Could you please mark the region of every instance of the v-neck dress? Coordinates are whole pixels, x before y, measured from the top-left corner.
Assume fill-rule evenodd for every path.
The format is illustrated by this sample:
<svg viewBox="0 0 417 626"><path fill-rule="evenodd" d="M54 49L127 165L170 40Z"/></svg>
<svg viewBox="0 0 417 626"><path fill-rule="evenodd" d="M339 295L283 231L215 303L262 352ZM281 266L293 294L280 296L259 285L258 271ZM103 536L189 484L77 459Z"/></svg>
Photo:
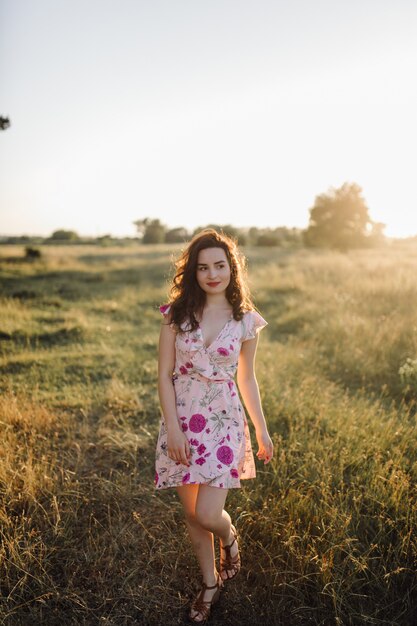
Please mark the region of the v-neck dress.
<svg viewBox="0 0 417 626"><path fill-rule="evenodd" d="M212 343L206 348L200 326L195 330L175 334L175 364L173 379L179 423L189 442L191 454L189 467L168 457L167 450L167 432L164 418L162 415L156 449L155 470L155 489L162 489L188 484L204 484L221 488L238 488L242 479L254 478L256 473L248 423L234 379L237 369L238 359L242 343L254 337L267 323L257 311L246 311L241 321L237 321L231 316ZM169 314L169 304L159 308L164 317Z"/></svg>

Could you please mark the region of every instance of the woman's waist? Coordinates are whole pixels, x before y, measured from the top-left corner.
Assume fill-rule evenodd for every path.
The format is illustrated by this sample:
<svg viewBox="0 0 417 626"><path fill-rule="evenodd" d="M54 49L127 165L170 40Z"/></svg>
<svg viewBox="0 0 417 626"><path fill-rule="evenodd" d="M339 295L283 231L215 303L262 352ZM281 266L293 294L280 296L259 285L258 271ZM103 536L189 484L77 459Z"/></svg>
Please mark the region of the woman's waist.
<svg viewBox="0 0 417 626"><path fill-rule="evenodd" d="M193 372L182 373L180 372L174 372L173 377L173 381L181 382L191 380L199 382L208 383L225 383L229 385L229 386L234 384L234 377L224 372L214 372L210 375L205 375L201 373L193 371Z"/></svg>

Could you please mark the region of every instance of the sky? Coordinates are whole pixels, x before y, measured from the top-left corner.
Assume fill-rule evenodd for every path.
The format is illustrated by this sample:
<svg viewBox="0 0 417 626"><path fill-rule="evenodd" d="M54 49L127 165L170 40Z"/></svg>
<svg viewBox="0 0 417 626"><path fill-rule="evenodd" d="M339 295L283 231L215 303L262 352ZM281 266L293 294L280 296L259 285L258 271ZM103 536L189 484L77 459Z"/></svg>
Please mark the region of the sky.
<svg viewBox="0 0 417 626"><path fill-rule="evenodd" d="M409 0L126 0L0 0L0 115L9 117L12 125L0 134L0 235L48 235L62 227L86 236L135 236L134 219L158 218L169 227L185 226L190 229L210 223L265 227L287 226L305 228L316 196L349 181L360 184L372 219L386 224L386 235L398 237L417 235L416 147L417 143L417 2Z"/></svg>

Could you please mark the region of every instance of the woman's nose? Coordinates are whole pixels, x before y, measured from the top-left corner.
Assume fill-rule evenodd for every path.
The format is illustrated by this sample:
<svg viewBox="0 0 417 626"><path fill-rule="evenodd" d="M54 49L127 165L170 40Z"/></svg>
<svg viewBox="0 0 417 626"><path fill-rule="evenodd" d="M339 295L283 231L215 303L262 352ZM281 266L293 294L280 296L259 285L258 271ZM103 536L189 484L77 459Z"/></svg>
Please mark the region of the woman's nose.
<svg viewBox="0 0 417 626"><path fill-rule="evenodd" d="M210 269L209 267L209 279L217 277L217 268L214 268Z"/></svg>

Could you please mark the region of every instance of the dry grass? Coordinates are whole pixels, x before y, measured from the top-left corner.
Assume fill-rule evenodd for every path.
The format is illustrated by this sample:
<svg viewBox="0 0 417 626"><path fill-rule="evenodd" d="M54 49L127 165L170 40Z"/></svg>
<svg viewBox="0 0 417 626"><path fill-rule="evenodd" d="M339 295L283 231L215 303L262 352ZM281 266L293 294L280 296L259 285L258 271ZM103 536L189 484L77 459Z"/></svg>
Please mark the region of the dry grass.
<svg viewBox="0 0 417 626"><path fill-rule="evenodd" d="M199 576L182 520L181 507L174 492L153 492L153 460L159 413L156 391L156 346L159 322L156 306L165 299L170 251L169 247L89 249L74 247L47 248L41 263L19 262L17 253L3 249L0 261L3 296L0 307L1 365L0 561L1 565L0 623L9 625L102 624L181 624ZM416 359L417 250L391 249L343 254L322 252L246 250L257 304L269 323L262 335L258 358L258 378L278 453L269 467L257 463L258 477L229 494L228 506L242 537L243 568L239 580L228 586L213 616L212 624L353 625L371 624L411 626L417 614L416 547L415 530L417 518L416 383L412 368L402 377L399 372L407 359Z"/></svg>

